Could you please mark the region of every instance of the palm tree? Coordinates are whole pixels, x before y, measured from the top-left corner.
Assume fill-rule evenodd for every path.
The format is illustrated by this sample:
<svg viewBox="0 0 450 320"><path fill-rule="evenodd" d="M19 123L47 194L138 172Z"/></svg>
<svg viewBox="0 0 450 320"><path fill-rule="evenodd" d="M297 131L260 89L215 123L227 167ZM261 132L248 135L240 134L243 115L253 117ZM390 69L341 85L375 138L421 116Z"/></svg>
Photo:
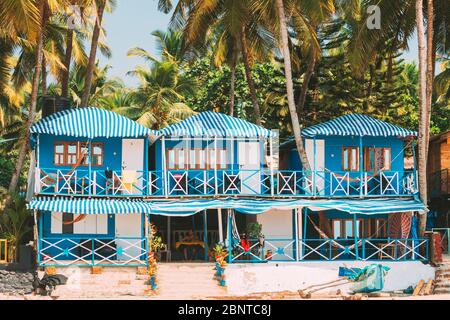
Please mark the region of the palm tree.
<svg viewBox="0 0 450 320"><path fill-rule="evenodd" d="M96 16L94 28L92 36L90 51L87 67L86 74L86 78L85 85L81 101L81 107L87 107L89 100L89 95L91 91L92 81L96 58L97 49L99 45L99 40L103 16L105 9L111 10L112 11L115 6L115 0L93 0L94 10Z"/></svg>
<svg viewBox="0 0 450 320"><path fill-rule="evenodd" d="M427 149L426 142L427 140L426 135L427 131L426 127L427 121L427 111L426 72L426 54L424 34L423 11L423 0L416 0L416 17L418 41L419 69L419 135L418 158L419 191L422 202L427 206L427 174L426 170L427 164ZM419 228L420 236L422 236L426 226L426 214L422 214L419 223Z"/></svg>
<svg viewBox="0 0 450 320"><path fill-rule="evenodd" d="M36 56L36 62L34 68L34 72L32 81L31 96L28 115L28 119L26 127L27 130L24 139L20 148L16 164L15 172L13 173L9 187L10 194L16 190L20 173L22 169L28 149L29 135L29 130L33 124L35 119L36 111L37 99L40 76L42 64L43 38L42 36L44 24L44 7L46 3L46 0L40 0L38 3L38 11L40 14L40 22L35 27L34 31L36 35L35 40L36 44L36 48L35 52Z"/></svg>
<svg viewBox="0 0 450 320"><path fill-rule="evenodd" d="M301 162L304 170L311 170L310 164L309 164L301 135L301 131L297 112L294 97L291 62L288 40L288 35L286 18L283 0L276 0L276 6L279 22L281 45L281 50L284 61L284 67L286 82L286 87L288 104L296 146L298 151Z"/></svg>
<svg viewBox="0 0 450 320"><path fill-rule="evenodd" d="M140 79L140 84L133 95L137 106L140 106L141 112L138 122L150 128L159 129L170 124L174 123L195 113L183 102L185 94L191 94L195 91L196 85L192 80L179 73L179 67L175 62L169 61L153 61L150 68L139 66L128 74L136 76Z"/></svg>
<svg viewBox="0 0 450 320"><path fill-rule="evenodd" d="M0 235L5 238L11 243L9 255L11 257L16 261L18 260L18 249L24 238L32 229L32 217L27 208L25 199L17 194L13 194L11 197L11 206L5 209L4 214L0 214Z"/></svg>
<svg viewBox="0 0 450 320"><path fill-rule="evenodd" d="M268 59L271 55L270 49L274 46L273 38L263 25L254 19L250 7L250 0L226 0L212 2L199 0L195 1L179 1L172 16L172 24L183 28L185 47L206 48L213 46L213 51L222 57L226 57L231 69L231 81L235 76L235 69L237 62L237 52L240 52L245 71L246 78L254 111L255 122L261 125L261 113L255 83L252 76L251 69L252 63L259 59ZM158 7L166 10L171 7L171 2L161 0ZM213 34L217 34L215 44L211 44L209 40ZM234 97L233 87L229 97ZM222 59L216 57L216 63ZM232 109L234 109L234 103L231 103Z"/></svg>

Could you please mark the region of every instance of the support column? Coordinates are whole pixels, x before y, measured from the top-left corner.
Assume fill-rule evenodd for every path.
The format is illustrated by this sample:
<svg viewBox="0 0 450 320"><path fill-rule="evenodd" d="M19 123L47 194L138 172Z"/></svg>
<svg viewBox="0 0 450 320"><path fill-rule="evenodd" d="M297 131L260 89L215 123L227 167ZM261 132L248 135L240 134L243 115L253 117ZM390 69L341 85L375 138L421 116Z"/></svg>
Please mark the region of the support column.
<svg viewBox="0 0 450 320"><path fill-rule="evenodd" d="M165 137L163 136L161 140L162 158L162 174L163 192L166 198L168 197L168 180L167 173L166 158L166 154Z"/></svg>
<svg viewBox="0 0 450 320"><path fill-rule="evenodd" d="M148 153L149 145L149 139L147 136L144 141L144 149L145 147L144 154L144 171L142 174L143 181L146 181L146 186L143 192L146 194L144 195L150 195L150 178L148 165L149 159Z"/></svg>
<svg viewBox="0 0 450 320"><path fill-rule="evenodd" d="M167 218L167 246L168 250L171 250L171 218L169 215Z"/></svg>
<svg viewBox="0 0 450 320"><path fill-rule="evenodd" d="M223 234L222 217L222 209L220 208L218 209L217 210L218 226L219 238L219 242L222 243L223 243Z"/></svg>
<svg viewBox="0 0 450 320"><path fill-rule="evenodd" d="M227 209L228 216L227 217L227 229L228 247L228 263L231 263L232 261L232 242L231 219L231 209Z"/></svg>
<svg viewBox="0 0 450 320"><path fill-rule="evenodd" d="M316 145L316 136L314 136L313 141L313 196L316 196L316 154L317 150Z"/></svg>
<svg viewBox="0 0 450 320"><path fill-rule="evenodd" d="M33 261L39 265L40 260L40 256L39 252L40 248L39 241L38 224L37 209L33 210L33 220L34 218L33 232L34 238L33 236L34 241L34 245L33 245L36 255L36 261Z"/></svg>
<svg viewBox="0 0 450 320"><path fill-rule="evenodd" d="M145 248L145 253L146 265L148 262L148 256L150 248L150 230L149 219L149 215L150 214L146 213L144 215L144 230Z"/></svg>
<svg viewBox="0 0 450 320"><path fill-rule="evenodd" d="M354 225L353 230L354 234L355 250L355 255L357 261L359 259L358 248L358 242L357 223L356 214L354 214L353 225Z"/></svg>
<svg viewBox="0 0 450 320"><path fill-rule="evenodd" d="M41 240L43 236L43 218L42 214L39 214L38 219L39 223L38 240L38 247L40 251L42 247L42 243ZM41 257L38 251L38 261L39 265L41 261Z"/></svg>
<svg viewBox="0 0 450 320"><path fill-rule="evenodd" d="M215 195L218 195L218 191L217 168L217 136L215 136L214 139L214 150L213 148L214 156L214 168L215 184Z"/></svg>
<svg viewBox="0 0 450 320"><path fill-rule="evenodd" d="M359 164L360 188L360 197L363 197L363 158L363 143L362 136L360 136L359 139Z"/></svg>
<svg viewBox="0 0 450 320"><path fill-rule="evenodd" d="M204 251L204 259L206 263L208 260L208 247L207 228L207 213L206 208L203 212L203 229L204 235L203 233Z"/></svg>
<svg viewBox="0 0 450 320"><path fill-rule="evenodd" d="M89 168L88 166L89 174L89 187L88 194L91 195L92 175L92 141L93 140L89 139L88 146L88 153L87 157ZM76 183L75 185L75 193L76 191ZM82 183L82 188L84 188L84 186ZM84 190L82 190L82 193L84 193Z"/></svg>
<svg viewBox="0 0 450 320"><path fill-rule="evenodd" d="M274 194L274 178L273 161L273 141L272 136L269 137L270 149L270 181L271 195L273 198Z"/></svg>

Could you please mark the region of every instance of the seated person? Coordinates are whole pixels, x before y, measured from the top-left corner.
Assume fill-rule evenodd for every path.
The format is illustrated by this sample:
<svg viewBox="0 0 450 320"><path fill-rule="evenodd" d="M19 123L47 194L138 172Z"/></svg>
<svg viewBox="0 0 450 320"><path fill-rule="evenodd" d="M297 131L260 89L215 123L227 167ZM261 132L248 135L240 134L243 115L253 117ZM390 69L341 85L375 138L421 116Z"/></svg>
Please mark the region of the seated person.
<svg viewBox="0 0 450 320"><path fill-rule="evenodd" d="M188 245L184 244L179 247L181 248L184 254L184 257L186 261L192 261L196 254L197 250L197 245ZM181 242L187 242L187 243L196 241L198 240L194 233L192 229L190 229L183 238Z"/></svg>

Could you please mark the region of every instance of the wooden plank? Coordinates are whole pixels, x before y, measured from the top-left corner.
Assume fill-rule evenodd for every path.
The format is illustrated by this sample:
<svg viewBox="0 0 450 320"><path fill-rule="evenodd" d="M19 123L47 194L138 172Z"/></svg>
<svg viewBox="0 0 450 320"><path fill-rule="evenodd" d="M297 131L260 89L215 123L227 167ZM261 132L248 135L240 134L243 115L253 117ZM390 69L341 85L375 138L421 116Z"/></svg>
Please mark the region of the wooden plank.
<svg viewBox="0 0 450 320"><path fill-rule="evenodd" d="M430 295L431 293L433 282L432 278L431 280L430 278L424 290L423 294L426 295Z"/></svg>
<svg viewBox="0 0 450 320"><path fill-rule="evenodd" d="M419 294L425 283L425 282L422 278L418 283L413 292L413 296L415 296L419 295Z"/></svg>

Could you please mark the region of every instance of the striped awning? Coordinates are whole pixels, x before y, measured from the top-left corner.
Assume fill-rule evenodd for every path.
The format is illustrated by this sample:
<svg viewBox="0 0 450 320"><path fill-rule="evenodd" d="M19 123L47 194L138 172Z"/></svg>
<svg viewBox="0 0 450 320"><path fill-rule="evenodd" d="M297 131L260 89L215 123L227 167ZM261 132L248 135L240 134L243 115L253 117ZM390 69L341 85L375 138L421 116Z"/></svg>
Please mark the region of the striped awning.
<svg viewBox="0 0 450 320"><path fill-rule="evenodd" d="M272 209L287 210L302 207L306 207L314 211L330 210L334 209L353 214L360 214L367 215L417 211L423 212L426 208L420 200L410 199L365 199L361 200L355 199L338 199L334 200L322 199L279 199L275 200L267 199L255 199L230 198L226 199L206 199L175 201L162 200L160 201L152 201L151 208L151 213L156 215L177 216L188 216L207 209L233 209L238 212L248 214L260 214L268 211Z"/></svg>
<svg viewBox="0 0 450 320"><path fill-rule="evenodd" d="M333 209L353 214L369 215L416 211L423 212L426 208L420 200L412 199L338 199L334 200L322 199L279 199L275 200L269 199L258 199L236 198L214 199L172 200L155 200L151 201L137 200L102 199L68 199L41 198L32 200L28 205L28 209L43 211L64 212L76 214L116 214L139 213L150 213L155 215L174 216L189 216L207 209L233 209L238 212L246 214L260 214L273 209L287 210L302 207L306 207L314 211L331 210Z"/></svg>
<svg viewBox="0 0 450 320"><path fill-rule="evenodd" d="M90 138L104 137L108 138L113 137L121 137L126 138L152 136L158 136L159 132L149 129L126 117L110 111L93 107L87 107L85 108L75 108L61 111L44 118L31 127L30 132L35 133L59 135Z"/></svg>
<svg viewBox="0 0 450 320"><path fill-rule="evenodd" d="M324 135L325 136L377 136L386 137L390 136L401 137L417 136L417 132L406 129L383 121L379 120L367 115L357 114L349 114L336 118L332 120L309 127L302 130L302 135L306 137L311 137Z"/></svg>
<svg viewBox="0 0 450 320"><path fill-rule="evenodd" d="M262 137L266 138L270 136L276 136L275 132L269 130L244 120L220 113L210 111L206 111L192 116L178 123L165 128L161 130L162 135L167 136L207 136L211 137L215 136L224 137Z"/></svg>
<svg viewBox="0 0 450 320"><path fill-rule="evenodd" d="M28 209L42 211L63 212L77 214L118 214L141 213L150 213L150 208L149 203L142 200L132 200L110 199L81 199L40 198L34 199L28 204Z"/></svg>

